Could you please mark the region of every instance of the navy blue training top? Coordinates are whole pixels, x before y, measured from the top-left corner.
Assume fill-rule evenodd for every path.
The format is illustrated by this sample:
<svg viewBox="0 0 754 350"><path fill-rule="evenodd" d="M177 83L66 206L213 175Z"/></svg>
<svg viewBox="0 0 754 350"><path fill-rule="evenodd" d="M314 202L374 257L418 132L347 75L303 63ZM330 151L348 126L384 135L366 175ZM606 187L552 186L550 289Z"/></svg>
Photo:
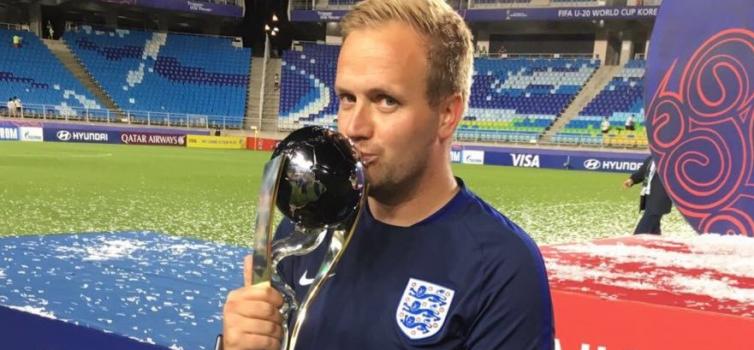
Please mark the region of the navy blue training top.
<svg viewBox="0 0 754 350"><path fill-rule="evenodd" d="M310 306L296 346L296 350L349 349L367 350L404 349L553 349L554 335L553 312L545 267L539 251L532 239L519 227L471 192L457 179L461 189L444 207L428 218L410 227L396 227L377 221L366 207L348 248L331 276ZM299 301L303 299L329 245L329 236L316 251L302 257L289 257L282 261L279 270L285 281L295 289ZM291 222L280 224L278 232L291 229Z"/></svg>

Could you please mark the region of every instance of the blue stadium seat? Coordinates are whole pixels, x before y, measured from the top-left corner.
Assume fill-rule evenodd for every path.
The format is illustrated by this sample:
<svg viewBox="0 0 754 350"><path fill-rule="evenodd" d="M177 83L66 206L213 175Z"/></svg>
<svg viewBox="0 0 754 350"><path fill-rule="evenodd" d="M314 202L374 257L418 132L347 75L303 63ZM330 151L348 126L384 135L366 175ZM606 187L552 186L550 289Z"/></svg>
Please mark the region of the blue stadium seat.
<svg viewBox="0 0 754 350"><path fill-rule="evenodd" d="M8 98L16 96L22 100L25 115L34 114L58 115L68 117L81 117L89 111L102 111L102 104L69 72L36 35L30 32L0 29L0 99L3 109ZM11 38L15 35L22 37L22 46L18 48L13 48Z"/></svg>
<svg viewBox="0 0 754 350"><path fill-rule="evenodd" d="M458 128L457 138L463 140L477 140L499 142L529 142L536 141L573 99L600 64L598 60L584 59L483 59L476 59L469 110ZM334 84L339 46L311 44L302 44L301 50L286 51L283 56L278 126L282 129L289 130L308 125L336 126L338 102L333 88Z"/></svg>
<svg viewBox="0 0 754 350"><path fill-rule="evenodd" d="M303 44L303 51L292 50L284 52L281 70L280 103L278 128L289 130L309 125L318 125L330 127L335 127L338 107L338 102L334 90L334 86L339 46L310 44Z"/></svg>
<svg viewBox="0 0 754 350"><path fill-rule="evenodd" d="M493 141L535 142L539 137L568 106L601 63L597 60L581 58L577 59L532 59L524 58L502 59L479 58L475 60L473 82L468 111L458 130L475 129L504 131L502 141L493 137ZM457 135L458 139L471 141L480 140L473 135L469 138L465 132ZM507 137L511 133L517 134L522 137Z"/></svg>
<svg viewBox="0 0 754 350"><path fill-rule="evenodd" d="M240 127L243 123L249 80L251 49L232 47L231 39L214 37L128 30L101 30L83 25L79 30L66 32L63 39L91 74L121 108L130 111L138 119L146 119L148 115L157 118L167 118L168 114L183 114L207 120L210 126Z"/></svg>
<svg viewBox="0 0 754 350"><path fill-rule="evenodd" d="M591 138L601 139L600 124L606 116L612 127L616 129L622 129L630 115L634 118L636 132L624 135L633 142L637 142L632 139L638 135L638 145L646 144L646 136L644 132L645 123L643 89L646 60L631 60L626 63L618 74L589 102L585 108L560 131L559 135L587 136Z"/></svg>

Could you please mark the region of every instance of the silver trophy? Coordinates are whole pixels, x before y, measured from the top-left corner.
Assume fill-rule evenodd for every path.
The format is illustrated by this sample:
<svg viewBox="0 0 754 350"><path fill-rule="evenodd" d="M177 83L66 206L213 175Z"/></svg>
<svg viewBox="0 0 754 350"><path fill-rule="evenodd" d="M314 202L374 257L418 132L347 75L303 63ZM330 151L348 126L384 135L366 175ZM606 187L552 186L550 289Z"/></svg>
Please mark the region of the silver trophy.
<svg viewBox="0 0 754 350"><path fill-rule="evenodd" d="M319 127L306 127L293 132L277 146L270 160L265 166L257 208L253 253L253 282L269 281L283 295L284 304L281 310L283 317L283 334L282 349L294 349L300 329L307 316L307 308L318 293L344 252L355 230L365 196L366 188L363 168L356 151L348 140L337 132ZM305 255L315 250L325 239L328 234L332 236L329 247L310 288L300 305L297 301L294 289L283 281L278 272L278 264L287 257ZM294 229L290 232L274 232L275 206L293 225ZM289 321L293 321L292 327L289 331Z"/></svg>

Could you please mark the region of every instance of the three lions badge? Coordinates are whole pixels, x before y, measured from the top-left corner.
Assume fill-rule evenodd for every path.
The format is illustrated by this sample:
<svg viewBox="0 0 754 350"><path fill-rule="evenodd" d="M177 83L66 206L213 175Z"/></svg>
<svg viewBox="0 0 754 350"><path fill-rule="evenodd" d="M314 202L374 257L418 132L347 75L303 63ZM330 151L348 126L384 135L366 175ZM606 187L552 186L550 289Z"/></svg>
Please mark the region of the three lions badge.
<svg viewBox="0 0 754 350"><path fill-rule="evenodd" d="M396 320L402 332L408 337L413 340L428 338L436 334L442 327L445 321L454 296L454 290L418 279L410 278L399 302L396 312Z"/></svg>

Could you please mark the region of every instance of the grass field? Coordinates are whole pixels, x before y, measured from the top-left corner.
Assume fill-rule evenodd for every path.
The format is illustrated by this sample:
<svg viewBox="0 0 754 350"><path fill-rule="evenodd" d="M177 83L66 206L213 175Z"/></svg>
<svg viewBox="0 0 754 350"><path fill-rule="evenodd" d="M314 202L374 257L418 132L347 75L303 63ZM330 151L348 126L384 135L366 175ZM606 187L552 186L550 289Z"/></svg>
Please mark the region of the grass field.
<svg viewBox="0 0 754 350"><path fill-rule="evenodd" d="M251 227L262 166L270 154L261 152L205 150L166 147L45 143L0 142L0 235L147 230L243 245L250 243ZM454 169L470 188L524 228L539 244L578 241L631 234L637 220L638 187L625 191L620 186L626 175L574 171L464 165L455 165ZM675 210L662 221L667 235L694 235L693 231Z"/></svg>

